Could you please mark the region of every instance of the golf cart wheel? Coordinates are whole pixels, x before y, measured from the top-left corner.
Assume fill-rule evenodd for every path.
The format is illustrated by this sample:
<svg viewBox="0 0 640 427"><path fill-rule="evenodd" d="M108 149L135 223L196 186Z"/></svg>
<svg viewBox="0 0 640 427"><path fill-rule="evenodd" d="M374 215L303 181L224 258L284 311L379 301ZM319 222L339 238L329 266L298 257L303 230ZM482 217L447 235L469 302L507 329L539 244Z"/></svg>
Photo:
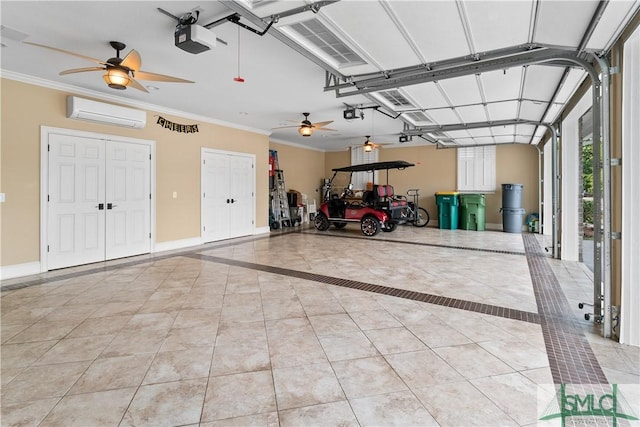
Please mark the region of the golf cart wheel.
<svg viewBox="0 0 640 427"><path fill-rule="evenodd" d="M318 212L315 217L314 221L314 225L317 230L320 231L324 231L328 230L330 225L328 220L326 216L322 212Z"/></svg>
<svg viewBox="0 0 640 427"><path fill-rule="evenodd" d="M334 227L338 229L340 229L344 228L347 224L347 222L333 222Z"/></svg>
<svg viewBox="0 0 640 427"><path fill-rule="evenodd" d="M361 230L364 235L369 237L374 236L380 231L380 223L378 219L372 215L368 215L361 219Z"/></svg>
<svg viewBox="0 0 640 427"><path fill-rule="evenodd" d="M390 221L386 223L385 226L382 230L385 232L392 232L396 229L398 224Z"/></svg>

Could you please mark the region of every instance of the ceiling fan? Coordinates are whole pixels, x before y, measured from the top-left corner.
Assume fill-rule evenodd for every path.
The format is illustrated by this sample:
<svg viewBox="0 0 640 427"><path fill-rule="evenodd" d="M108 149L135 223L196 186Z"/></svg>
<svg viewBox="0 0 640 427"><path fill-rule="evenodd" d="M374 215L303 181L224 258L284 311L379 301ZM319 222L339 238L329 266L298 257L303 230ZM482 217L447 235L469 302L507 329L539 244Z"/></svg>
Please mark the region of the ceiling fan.
<svg viewBox="0 0 640 427"><path fill-rule="evenodd" d="M108 86L114 89L124 90L128 85L144 92L149 92L146 88L135 79L143 80L165 82L190 83L195 82L170 76L142 71L140 70L141 64L141 59L140 55L136 50L132 50L123 58L120 57L120 52L127 46L123 43L115 41L109 41L110 46L116 50L116 56L104 61L80 54L65 50L32 42L23 42L27 44L44 48L74 56L102 65L100 66L72 69L66 70L59 73L61 75L93 71L106 71L103 77Z"/></svg>
<svg viewBox="0 0 640 427"><path fill-rule="evenodd" d="M365 152L370 152L377 148L381 148L383 144L377 144L370 140L370 136L367 135L365 141L363 145L363 148Z"/></svg>
<svg viewBox="0 0 640 427"><path fill-rule="evenodd" d="M306 112L301 114L303 114L305 118L299 125L293 126L286 126L273 128L271 129L293 128L298 127L298 131L302 136L307 137L312 135L314 131L318 130L323 131L335 131L335 129L325 128L325 126L333 122L334 121L326 121L314 123L310 122L308 116L311 114Z"/></svg>

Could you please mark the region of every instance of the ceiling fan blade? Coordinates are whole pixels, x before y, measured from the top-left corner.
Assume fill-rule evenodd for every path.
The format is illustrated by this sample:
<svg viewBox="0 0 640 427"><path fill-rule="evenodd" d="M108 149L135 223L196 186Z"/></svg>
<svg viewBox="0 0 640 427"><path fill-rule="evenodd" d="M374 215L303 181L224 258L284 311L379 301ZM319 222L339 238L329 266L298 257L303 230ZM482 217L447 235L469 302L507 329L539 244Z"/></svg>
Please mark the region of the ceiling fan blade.
<svg viewBox="0 0 640 427"><path fill-rule="evenodd" d="M106 65L106 62L103 61L98 59L83 55L73 52L57 48L36 43L28 42L23 42L23 43L44 48L63 53L81 58L85 59L89 61L98 63L99 64Z"/></svg>
<svg viewBox="0 0 640 427"><path fill-rule="evenodd" d="M315 130L313 131L338 131L335 129L328 128L322 127L317 127L313 129Z"/></svg>
<svg viewBox="0 0 640 427"><path fill-rule="evenodd" d="M101 71L105 69L104 67L87 67L85 68L81 68L65 70L59 73L59 75L65 75L82 72L95 71Z"/></svg>
<svg viewBox="0 0 640 427"><path fill-rule="evenodd" d="M142 91L148 93L148 90L141 84L133 78L131 78L130 82L130 86L137 89Z"/></svg>
<svg viewBox="0 0 640 427"><path fill-rule="evenodd" d="M134 71L138 71L141 66L141 57L139 53L134 49L125 56L120 64L121 66L126 67Z"/></svg>
<svg viewBox="0 0 640 427"><path fill-rule="evenodd" d="M141 71L134 71L135 77L141 80L156 81L166 82L187 83L195 83L192 81L183 79L171 76Z"/></svg>
<svg viewBox="0 0 640 427"><path fill-rule="evenodd" d="M329 120L331 121L325 121L321 122L313 123L313 126L317 128L320 128L329 124L333 122L333 120Z"/></svg>

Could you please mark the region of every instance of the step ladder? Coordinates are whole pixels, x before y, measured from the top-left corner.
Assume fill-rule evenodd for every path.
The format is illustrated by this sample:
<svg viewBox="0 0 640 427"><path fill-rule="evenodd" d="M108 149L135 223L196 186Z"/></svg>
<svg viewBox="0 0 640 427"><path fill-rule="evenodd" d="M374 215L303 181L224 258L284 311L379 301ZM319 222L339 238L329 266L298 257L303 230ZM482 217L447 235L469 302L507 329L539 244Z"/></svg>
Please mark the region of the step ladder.
<svg viewBox="0 0 640 427"><path fill-rule="evenodd" d="M290 209L287 196L283 170L279 169L277 151L273 150L270 150L270 156L274 159L272 159L274 171L273 180L273 187L271 193L271 211L270 226L272 229L276 229L292 225Z"/></svg>

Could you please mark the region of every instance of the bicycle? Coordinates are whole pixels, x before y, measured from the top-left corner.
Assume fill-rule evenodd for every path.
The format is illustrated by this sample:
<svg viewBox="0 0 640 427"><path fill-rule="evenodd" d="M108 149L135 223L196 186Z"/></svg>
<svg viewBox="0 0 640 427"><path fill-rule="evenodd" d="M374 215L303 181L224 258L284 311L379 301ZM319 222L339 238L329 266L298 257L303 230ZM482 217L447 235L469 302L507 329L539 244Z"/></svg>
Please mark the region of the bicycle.
<svg viewBox="0 0 640 427"><path fill-rule="evenodd" d="M430 222L430 218L427 210L418 206L419 193L419 189L409 189L407 192L407 197L411 197L413 201L407 200L407 206L402 209L401 213L402 223L410 223L417 227L424 227Z"/></svg>

